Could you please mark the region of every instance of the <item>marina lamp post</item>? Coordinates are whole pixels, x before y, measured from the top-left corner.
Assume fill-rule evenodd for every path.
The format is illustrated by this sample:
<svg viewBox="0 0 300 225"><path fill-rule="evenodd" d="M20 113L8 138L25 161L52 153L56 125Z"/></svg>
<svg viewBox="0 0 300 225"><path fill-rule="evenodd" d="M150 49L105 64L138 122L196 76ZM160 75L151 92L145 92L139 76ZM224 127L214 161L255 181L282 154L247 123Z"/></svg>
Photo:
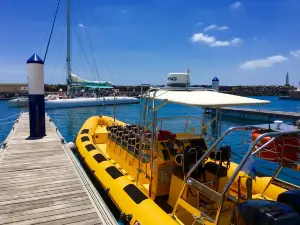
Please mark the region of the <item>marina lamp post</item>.
<svg viewBox="0 0 300 225"><path fill-rule="evenodd" d="M34 138L38 137L42 137L46 135L45 122L45 111L44 88L44 62L37 54L33 54L27 61L28 69L28 93L29 107L30 137Z"/></svg>

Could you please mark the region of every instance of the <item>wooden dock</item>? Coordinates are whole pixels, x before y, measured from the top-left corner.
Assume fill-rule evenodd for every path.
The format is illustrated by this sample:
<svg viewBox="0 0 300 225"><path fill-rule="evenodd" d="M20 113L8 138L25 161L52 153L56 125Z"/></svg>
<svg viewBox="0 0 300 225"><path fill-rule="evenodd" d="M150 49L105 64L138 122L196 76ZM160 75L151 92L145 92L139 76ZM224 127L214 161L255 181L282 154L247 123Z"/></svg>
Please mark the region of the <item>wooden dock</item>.
<svg viewBox="0 0 300 225"><path fill-rule="evenodd" d="M257 120L262 121L269 122L273 123L274 120L281 120L287 122L293 122L293 124L296 120L300 119L300 113L292 112L275 111L267 110L263 110L247 108L239 108L226 107L222 108L222 116L229 117L231 117L245 119ZM210 110L213 115L215 113L215 109L210 108Z"/></svg>
<svg viewBox="0 0 300 225"><path fill-rule="evenodd" d="M28 113L22 113L5 142L5 146L0 149L0 224L13 224L17 225L40 224L110 224L117 224L115 219L74 156L71 151L64 142L63 138L48 117L46 117L46 128L47 136L43 138L34 140L28 139L29 131L29 119Z"/></svg>

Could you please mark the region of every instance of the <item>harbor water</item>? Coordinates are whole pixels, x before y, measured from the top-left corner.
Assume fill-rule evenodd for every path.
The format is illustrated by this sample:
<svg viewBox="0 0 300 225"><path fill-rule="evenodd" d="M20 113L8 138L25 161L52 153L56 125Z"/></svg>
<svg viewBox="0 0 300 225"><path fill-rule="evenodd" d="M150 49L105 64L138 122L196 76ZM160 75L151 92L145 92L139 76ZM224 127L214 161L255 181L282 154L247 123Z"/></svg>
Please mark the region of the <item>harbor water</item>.
<svg viewBox="0 0 300 225"><path fill-rule="evenodd" d="M64 108L62 109L52 109L47 111L62 134L67 142L74 140L77 133L87 118L94 115L104 115L113 116L114 112L114 106L100 106L98 107ZM261 96L255 98L267 100L271 101L271 104L267 105L257 106L251 107L261 109L282 111L295 112L300 112L300 101L279 100L277 97ZM168 104L160 109L159 112L158 117L178 116L189 116L202 117L202 109L197 107L192 107L173 104ZM249 146L250 134L245 134L244 143L242 142L241 133L231 133L221 144L229 144L236 155L233 160L238 162L247 150ZM118 105L116 108L116 119L129 123L137 123L139 118L139 104L132 104L130 105ZM263 122L238 119L226 118L222 121L222 131L224 131L230 127L249 124L260 124ZM0 119L16 115L16 114L20 113L20 109L12 108L8 108L7 101L0 101ZM15 118L13 117L6 120L0 120L0 144L8 134L13 124ZM163 121L163 128L173 131L182 131L185 127L185 121L170 120L170 121ZM279 176L281 179L300 185L300 178L297 178L296 172L288 169L283 169ZM256 159L257 166L257 170L267 174L276 169L276 165L270 162L267 162L260 159ZM190 121L188 126L191 131L200 128L196 121Z"/></svg>

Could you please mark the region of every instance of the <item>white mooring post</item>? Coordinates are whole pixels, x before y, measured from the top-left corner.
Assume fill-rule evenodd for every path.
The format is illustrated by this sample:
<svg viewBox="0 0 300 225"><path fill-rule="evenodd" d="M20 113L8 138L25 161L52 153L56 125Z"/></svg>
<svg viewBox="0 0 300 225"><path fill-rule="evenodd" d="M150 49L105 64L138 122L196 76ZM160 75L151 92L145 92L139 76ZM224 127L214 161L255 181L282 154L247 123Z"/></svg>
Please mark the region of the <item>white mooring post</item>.
<svg viewBox="0 0 300 225"><path fill-rule="evenodd" d="M44 88L44 62L37 54L33 54L27 61L28 67L28 87L29 107L30 137L42 137L46 135L45 122L45 111Z"/></svg>

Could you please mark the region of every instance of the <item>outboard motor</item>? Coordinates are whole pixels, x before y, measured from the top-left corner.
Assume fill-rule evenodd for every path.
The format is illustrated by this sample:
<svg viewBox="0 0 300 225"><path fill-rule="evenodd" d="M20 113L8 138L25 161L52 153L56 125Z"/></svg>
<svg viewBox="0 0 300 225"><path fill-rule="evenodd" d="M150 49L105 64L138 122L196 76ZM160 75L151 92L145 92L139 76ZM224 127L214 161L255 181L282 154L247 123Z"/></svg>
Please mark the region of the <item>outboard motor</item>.
<svg viewBox="0 0 300 225"><path fill-rule="evenodd" d="M300 190L298 189L294 189L296 190L290 190L282 193L278 196L277 201L281 202L289 206L296 212L300 215Z"/></svg>
<svg viewBox="0 0 300 225"><path fill-rule="evenodd" d="M288 206L282 203L273 201L256 199L257 200L248 200L244 202L237 205L235 209L235 215L233 219L232 223L236 225L300 225L300 216Z"/></svg>

